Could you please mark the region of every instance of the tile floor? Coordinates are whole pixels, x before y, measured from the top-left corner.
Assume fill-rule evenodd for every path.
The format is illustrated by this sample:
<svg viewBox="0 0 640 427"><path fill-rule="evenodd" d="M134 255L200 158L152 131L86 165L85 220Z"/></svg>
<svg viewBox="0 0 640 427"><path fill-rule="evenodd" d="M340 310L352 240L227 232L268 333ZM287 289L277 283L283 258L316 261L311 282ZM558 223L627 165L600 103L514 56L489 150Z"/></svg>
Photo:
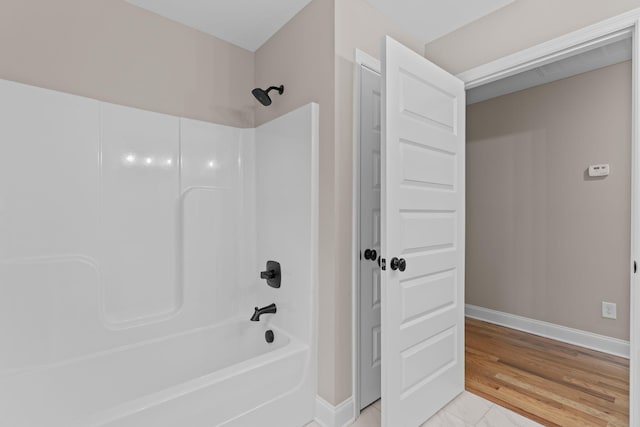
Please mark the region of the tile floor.
<svg viewBox="0 0 640 427"><path fill-rule="evenodd" d="M541 425L509 410L501 407L485 399L465 391L452 402L420 427L542 427ZM380 402L379 400L363 411L358 419L351 427L377 427L381 425ZM313 422L306 427L320 427L318 423Z"/></svg>

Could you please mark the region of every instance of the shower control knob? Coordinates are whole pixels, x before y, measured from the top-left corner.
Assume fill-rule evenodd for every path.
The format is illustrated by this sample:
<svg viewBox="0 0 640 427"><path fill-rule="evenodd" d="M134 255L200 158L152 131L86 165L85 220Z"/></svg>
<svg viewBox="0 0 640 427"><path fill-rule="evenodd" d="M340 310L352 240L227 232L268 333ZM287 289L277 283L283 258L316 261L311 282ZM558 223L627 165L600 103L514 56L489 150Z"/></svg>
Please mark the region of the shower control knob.
<svg viewBox="0 0 640 427"><path fill-rule="evenodd" d="M280 288L281 284L281 267L279 263L275 261L267 261L265 271L260 272L260 278L266 280L268 285L273 288Z"/></svg>
<svg viewBox="0 0 640 427"><path fill-rule="evenodd" d="M364 257L365 259L375 261L377 258L377 253L375 249L366 249L364 252Z"/></svg>
<svg viewBox="0 0 640 427"><path fill-rule="evenodd" d="M276 274L274 270L268 270L260 273L260 278L263 279L271 279L275 278Z"/></svg>
<svg viewBox="0 0 640 427"><path fill-rule="evenodd" d="M390 262L390 266L393 271L398 270L402 272L406 270L406 259L402 258L393 257Z"/></svg>

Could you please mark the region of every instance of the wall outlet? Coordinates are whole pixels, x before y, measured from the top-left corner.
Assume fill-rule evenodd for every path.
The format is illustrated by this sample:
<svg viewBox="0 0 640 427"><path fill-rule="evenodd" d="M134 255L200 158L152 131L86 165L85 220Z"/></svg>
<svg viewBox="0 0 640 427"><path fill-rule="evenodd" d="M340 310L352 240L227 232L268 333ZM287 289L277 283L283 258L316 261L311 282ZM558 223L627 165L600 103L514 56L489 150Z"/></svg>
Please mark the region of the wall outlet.
<svg viewBox="0 0 640 427"><path fill-rule="evenodd" d="M617 308L616 303L606 302L602 301L602 317L605 318L612 319L616 319L617 317Z"/></svg>

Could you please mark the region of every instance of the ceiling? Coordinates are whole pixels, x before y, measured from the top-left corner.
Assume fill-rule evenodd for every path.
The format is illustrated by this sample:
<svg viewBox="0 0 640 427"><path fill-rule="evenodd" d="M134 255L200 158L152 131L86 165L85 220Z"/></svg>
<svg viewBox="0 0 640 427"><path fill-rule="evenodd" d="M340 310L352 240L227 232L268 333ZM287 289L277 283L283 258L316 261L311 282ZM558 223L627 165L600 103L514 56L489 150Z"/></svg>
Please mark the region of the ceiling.
<svg viewBox="0 0 640 427"><path fill-rule="evenodd" d="M513 2L515 0L366 0L373 6L379 10L407 32L425 44L459 28Z"/></svg>
<svg viewBox="0 0 640 427"><path fill-rule="evenodd" d="M209 34L251 51L255 51L312 0L125 0L130 3ZM389 17L391 21L422 42L426 43L465 25L514 1L515 0L366 0L373 6Z"/></svg>
<svg viewBox="0 0 640 427"><path fill-rule="evenodd" d="M312 0L126 0L130 3L146 9L183 24L197 29L251 51L255 51L276 32Z"/></svg>

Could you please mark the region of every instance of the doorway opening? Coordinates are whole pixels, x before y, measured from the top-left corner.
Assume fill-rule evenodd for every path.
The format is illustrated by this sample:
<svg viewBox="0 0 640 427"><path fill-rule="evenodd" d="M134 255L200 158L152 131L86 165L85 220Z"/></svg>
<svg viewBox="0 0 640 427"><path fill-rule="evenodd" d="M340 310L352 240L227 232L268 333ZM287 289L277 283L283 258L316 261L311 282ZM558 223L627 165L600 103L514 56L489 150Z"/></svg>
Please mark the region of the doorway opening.
<svg viewBox="0 0 640 427"><path fill-rule="evenodd" d="M587 136L595 137L589 145L568 147L565 153L548 153L529 135L529 140L523 143L525 151L515 156L527 161L528 170L523 170L524 164L509 164L505 161L515 158L507 156L503 158L504 162L488 163L491 172L501 172L495 168L506 167L516 168L511 176L524 175L532 182L538 182L528 187L530 194L522 194L522 188L517 186L503 191L520 201L520 212L511 212L517 219L509 225L494 218L496 229L511 227L511 235L528 231L534 245L543 246L550 237L543 238L539 233L541 225L534 221L532 217L541 217L535 209L547 209L538 205L534 189L540 191L543 186L549 191L544 196L555 202L562 210L561 203L583 203L585 209L592 209L587 214L605 215L614 206L605 204L605 209L598 214L596 209L589 208L589 203L597 203L603 199L597 196L597 191L604 191L604 196L610 193L612 189L598 188L615 180L623 184L616 187L615 192L624 191L623 206L615 205L615 209L618 213L625 211L627 217L620 217L612 223L623 226L624 238L616 240L615 260L610 264L616 264L616 278L604 284L599 288L611 287L613 280L617 283L623 282L627 293L612 299L601 293L603 302L616 304L615 324L625 323L631 327L617 332L612 332L616 327L610 328L611 324L603 323L604 329L600 326L590 328L583 323L571 323L570 316L571 312L575 312L575 308L567 308L559 315L566 315L565 319L541 316L535 313L518 314L504 317L504 313L512 314L515 310L503 309L504 311L494 309L482 310L480 305L470 304L467 308L467 316L488 322L488 331L495 325L503 325L538 336L543 336L588 348L598 350L596 354L608 353L612 355L614 365L618 364L615 357L632 358L632 377L634 373L634 308L635 296L632 285L636 277L629 270L633 265L637 228L630 213L636 210L635 159L637 155L635 148L635 100L632 95L631 79L635 89L636 79L634 56L634 28L630 27L606 33L599 37L589 39L580 43L576 41L557 51L540 55L534 60L521 58L521 63L513 62L502 70L491 73L486 71L476 72L476 76L484 74L483 78L477 77L473 82L473 71L466 76L461 76L467 83L467 96L468 112L472 109L476 110L470 120L476 120L479 127L490 112L480 112L482 104L498 99L503 102L511 94L533 92L533 96L543 96L536 92L548 90L563 93L559 83L572 82L588 76L592 77L599 75L604 78L609 78L612 84L626 83L628 88L626 93L628 114L625 118L627 124L623 135L612 136L606 133L611 138L615 138L620 149L610 156L596 149L603 144L611 144L606 137L598 138L589 130L587 125L607 120L606 114L602 114L583 123L586 137L576 143L584 142ZM354 181L354 195L359 195L356 201L358 205L354 212L354 247L357 253L354 260L354 324L358 326L354 328L354 390L356 414L369 405L376 402L380 395L380 370L383 362L381 358L379 345L381 340L380 315L381 282L379 276L378 261L381 257L380 248L380 171L380 105L380 66L378 61L359 52L356 56L357 67L356 74L356 93L357 97L355 133L356 147L354 158L359 159L358 165L354 165L357 177ZM559 297L548 289L540 295L534 296L536 286L541 280L530 280L529 294L516 289L511 296L517 300L514 305L531 309L532 302L546 306L554 305L562 307ZM584 161L577 184L581 185L582 197L571 189L568 183L563 181L562 171L574 173L576 164L556 164L549 167L548 163L567 159L579 162L572 154L575 149L590 150L592 160ZM571 217L571 209L568 209L566 221L553 225L559 229L551 235L557 236L562 244L568 240L560 235L570 227L574 227L574 236L588 236L594 230L585 214ZM574 269L575 276L566 276L571 269L561 269L563 274L571 280L584 286L583 276L602 274L602 264L592 262L603 258L596 256L590 263L588 257L583 259L579 269ZM511 280L522 281L524 276L546 277L538 270L536 273L536 260L532 253L530 263L505 266L513 269ZM489 229L480 227L478 236L470 236L478 246L467 249L467 274L469 274L470 251L474 250L474 255L480 253L478 248L496 243L488 239L491 234ZM474 136L478 140L492 140L489 144L508 144L508 139L499 140L512 130L497 130L497 135L491 135L490 129L474 129ZM503 180L504 174L495 173L485 181L476 182L476 184L489 185L492 178L503 185L511 185L515 183ZM487 218L487 222L474 223L472 219L474 212L467 210L468 226L477 227L490 222L491 218ZM568 289L567 293L577 299L589 297L583 288L583 292ZM482 258L471 260L477 264L474 271L482 272L482 267L487 265L488 261ZM567 98L560 96L556 103L566 102L565 109L567 114L579 114L570 108ZM474 187L469 185L467 197L468 208L482 206L482 202L474 201L469 207L469 198ZM498 209L500 205L486 200L485 214L491 213L491 209ZM602 316L612 317L611 305L602 304ZM571 245L558 248L559 253L570 251ZM605 101L596 94L592 94L594 103ZM506 297L506 293L496 288L498 295L493 298ZM490 151L477 155L495 159ZM467 173L470 167L485 168L484 164L467 165ZM508 254L515 249L507 245L502 248ZM614 421L625 425L625 418L622 416ZM594 309L601 309L592 305L588 309L592 318ZM626 82L616 81L615 76L628 78ZM541 184L535 177L546 177L547 181ZM482 176L482 171L476 169L472 176ZM493 266L496 271L503 272L509 269ZM625 393L623 389L620 393L619 400L625 400ZM600 389L604 395L610 396L610 390ZM474 277L467 275L467 287ZM572 347L566 347L565 352L577 351ZM594 240L604 243L600 237L592 236ZM523 103L516 104L509 106L513 110ZM528 199L530 204L522 206L522 201ZM481 289L477 292L487 295L488 291ZM576 301L568 301L566 307L570 307ZM614 119L620 119L619 113L614 113ZM553 117L553 112L550 107L547 113ZM472 325L476 328L482 327L482 323ZM511 208L518 204L511 200ZM520 261L528 255L520 254ZM589 251L589 247L585 245L584 250ZM525 387L529 384L523 383L520 387ZM543 270L548 271L548 263ZM591 350L587 350L584 354L590 354ZM509 401L501 404L509 406ZM579 411L575 407L569 411ZM618 176L612 175L615 169ZM590 249L596 252L597 246ZM550 171L554 176L546 175ZM492 306L490 302L483 305ZM550 190L558 190L557 194ZM519 409L513 405L511 409ZM635 410L632 404L631 412ZM522 228L530 227L527 231ZM504 334L510 333L505 329ZM544 297L550 298L546 302ZM574 238L573 245L577 244Z"/></svg>

